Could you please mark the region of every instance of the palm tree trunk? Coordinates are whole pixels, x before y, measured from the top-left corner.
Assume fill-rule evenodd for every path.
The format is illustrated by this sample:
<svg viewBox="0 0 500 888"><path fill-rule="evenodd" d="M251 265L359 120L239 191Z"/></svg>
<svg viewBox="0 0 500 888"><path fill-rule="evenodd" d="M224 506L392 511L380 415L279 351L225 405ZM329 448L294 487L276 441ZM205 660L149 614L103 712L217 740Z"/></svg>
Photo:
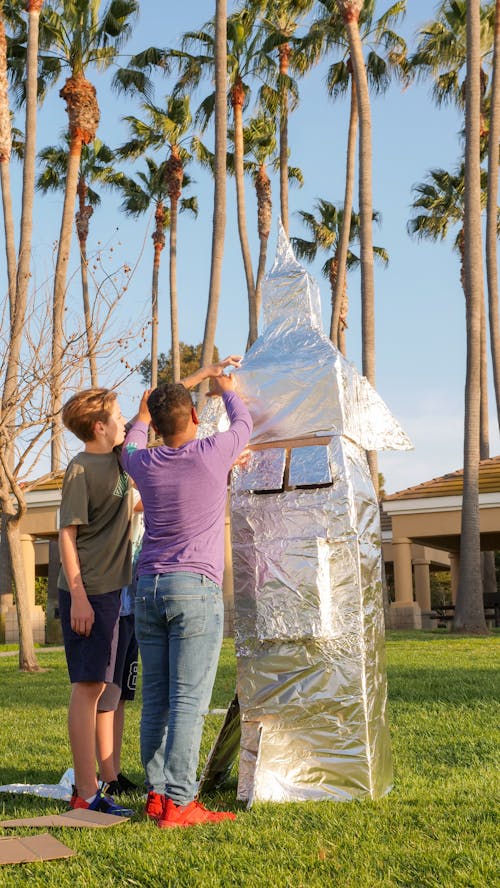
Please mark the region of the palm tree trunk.
<svg viewBox="0 0 500 888"><path fill-rule="evenodd" d="M258 337L258 318L260 314L262 282L265 271L268 241L270 233L271 220L272 216L271 182L266 169L265 164L261 164L256 177L255 182L257 201L258 230L260 247L255 289L255 327L250 329L247 346L247 350Z"/></svg>
<svg viewBox="0 0 500 888"><path fill-rule="evenodd" d="M481 307L480 346L480 460L489 458L489 418L488 395L488 371L487 348L486 316L485 309L484 300L482 300Z"/></svg>
<svg viewBox="0 0 500 888"><path fill-rule="evenodd" d="M500 338L498 284L497 227L498 177L500 127L500 0L496 0L495 9L495 33L494 42L488 151L488 184L486 226L486 261L488 292L490 339L498 425L500 430Z"/></svg>
<svg viewBox="0 0 500 888"><path fill-rule="evenodd" d="M2 395L2 421L9 412L6 425L15 428L15 406L17 402L18 374L26 311L30 274L33 206L35 178L37 94L39 17L43 0L27 0L28 30L26 77L25 147L23 168L22 204L19 252L15 285L15 298L10 291L10 337L6 357L6 365ZM9 547L10 561L16 586L16 605L18 612L21 668L36 670L38 666L34 652L31 621L24 579L24 573L19 567L22 560L11 525L10 515L13 511L10 495L14 482L2 472L2 505L3 521L2 528L6 533ZM4 470L11 471L13 463L12 449L14 434L9 434L4 444L0 445L0 455L4 464ZM3 171L6 164L2 163L2 189L4 185ZM7 494L7 501L3 495L4 490Z"/></svg>
<svg viewBox="0 0 500 888"><path fill-rule="evenodd" d="M215 21L215 151L214 174L214 205L212 229L212 244L209 293L202 352L202 366L212 362L213 356L221 282L226 220L226 169L227 113L226 79L227 73L227 0L216 0ZM202 407L209 382L206 381L200 385L198 407Z"/></svg>
<svg viewBox="0 0 500 888"><path fill-rule="evenodd" d="M342 225L337 255L338 261L336 283L332 298L332 311L330 331L330 338L335 346L339 347L340 323L340 318L343 295L346 289L346 279L347 259L350 237L350 231L353 201L356 143L358 124L358 116L356 84L351 72L351 99L346 162L346 176Z"/></svg>
<svg viewBox="0 0 500 888"><path fill-rule="evenodd" d="M480 76L480 0L471 0L467 5L466 138L465 151L465 211L464 222L467 336L467 357L464 422L464 464L459 583L453 625L454 630L482 634L487 632L484 615L481 576L479 506L480 409L481 361L481 303L483 299L482 276L480 151L480 125L481 103Z"/></svg>
<svg viewBox="0 0 500 888"><path fill-rule="evenodd" d="M61 418L62 398L61 383L64 342L64 333L63 324L65 303L67 271L70 253L73 219L80 165L82 143L80 138L72 139L69 151L65 192L54 281L52 349L52 411L53 415L51 445L51 471L61 470L62 461Z"/></svg>
<svg viewBox="0 0 500 888"><path fill-rule="evenodd" d="M11 328L10 345L4 384L3 405L16 400L18 366L25 318L30 275L33 207L35 178L38 51L39 15L43 0L28 0L28 33L26 83L25 148L24 156L21 222L19 252L17 267L15 302Z"/></svg>
<svg viewBox="0 0 500 888"><path fill-rule="evenodd" d="M166 164L166 181L170 202L170 233L169 266L170 302L172 365L173 381L178 383L180 379L180 355L179 344L177 287L176 268L177 244L178 202L181 196L184 171L178 145L172 145L169 158Z"/></svg>
<svg viewBox="0 0 500 888"><path fill-rule="evenodd" d="M371 117L368 83L358 23L363 4L362 0L336 0L346 27L357 94L359 121L359 190L360 212L361 275L362 327L362 372L375 388L375 322L373 238L372 234L373 216L372 185L372 150ZM375 491L378 497L378 461L376 451L370 451L367 455L372 480Z"/></svg>
<svg viewBox="0 0 500 888"><path fill-rule="evenodd" d="M287 238L289 234L288 181L288 91L286 87L280 85L280 106L279 139L280 181L280 205L281 219ZM288 76L290 49L289 43L283 43L278 47L279 57L279 71L280 77Z"/></svg>
<svg viewBox="0 0 500 888"><path fill-rule="evenodd" d="M64 332L63 327L67 273L70 253L73 219L79 174L82 144L87 144L94 140L99 118L99 112L95 89L87 80L81 71L68 78L59 95L66 101L69 120L70 146L69 150L64 201L54 281L52 346L52 406L51 467L52 471L58 471L61 467L62 445L61 434L62 430L61 417L62 400L61 381Z"/></svg>
<svg viewBox="0 0 500 888"><path fill-rule="evenodd" d="M0 182L2 197L9 300L9 325L13 323L15 304L16 274L16 254L10 178L11 136L11 123L7 74L7 47L3 17L0 11ZM12 581L12 574L6 527L6 517L2 512L0 532L0 595L11 593ZM6 430L7 436L5 455L9 467L13 468L14 455L13 450L15 424Z"/></svg>
<svg viewBox="0 0 500 888"><path fill-rule="evenodd" d="M78 182L77 190L79 201L79 209L75 218L80 247L80 260L84 317L86 332L88 354L91 384L92 388L98 386L98 380L96 356L96 346L90 304L88 282L88 264L86 248L89 226L89 220L93 212L92 207L85 204L88 189L81 175Z"/></svg>
<svg viewBox="0 0 500 888"><path fill-rule="evenodd" d="M486 311L483 299L481 309L481 391L480 414L480 460L488 459L490 454L489 437L488 380L487 342L486 319ZM481 551L481 573L483 600L487 596L494 596L497 590L496 584L495 561L494 551Z"/></svg>
<svg viewBox="0 0 500 888"><path fill-rule="evenodd" d="M10 178L11 136L11 124L7 72L7 45L3 17L0 11L0 178L2 198L8 282L10 316L11 322L14 311L16 277L16 252Z"/></svg>
<svg viewBox="0 0 500 888"><path fill-rule="evenodd" d="M170 200L170 230L169 263L170 299L171 331L172 366L173 376L173 382L180 382L180 355L179 344L178 311L177 284L176 273L177 237L178 200L175 198Z"/></svg>
<svg viewBox="0 0 500 888"><path fill-rule="evenodd" d="M234 168L236 187L238 228L247 288L249 312L249 330L257 330L257 321L255 288L246 222L245 192L244 179L244 155L242 111L244 99L244 92L242 83L238 80L231 92L231 101L233 110L234 128Z"/></svg>
<svg viewBox="0 0 500 888"><path fill-rule="evenodd" d="M154 255L152 281L151 337L151 387L156 388L158 384L158 305L159 283L159 274L161 257L161 253L165 245L165 211L163 203L160 199L156 206L155 217L156 226L152 237L154 245Z"/></svg>

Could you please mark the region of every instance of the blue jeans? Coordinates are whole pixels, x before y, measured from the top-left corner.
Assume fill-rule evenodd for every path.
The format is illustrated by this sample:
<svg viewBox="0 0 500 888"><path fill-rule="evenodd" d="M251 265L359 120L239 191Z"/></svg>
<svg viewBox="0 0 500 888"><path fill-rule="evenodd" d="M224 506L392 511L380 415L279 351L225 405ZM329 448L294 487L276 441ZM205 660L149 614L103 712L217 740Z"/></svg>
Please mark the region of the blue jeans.
<svg viewBox="0 0 500 888"><path fill-rule="evenodd" d="M177 804L186 804L193 800L197 791L196 775L204 717L207 713L217 668L223 632L223 601L220 587L203 575L189 572L173 572L168 574L141 576L138 583L135 607L136 632L142 663L141 761L145 770L148 789L168 796Z"/></svg>

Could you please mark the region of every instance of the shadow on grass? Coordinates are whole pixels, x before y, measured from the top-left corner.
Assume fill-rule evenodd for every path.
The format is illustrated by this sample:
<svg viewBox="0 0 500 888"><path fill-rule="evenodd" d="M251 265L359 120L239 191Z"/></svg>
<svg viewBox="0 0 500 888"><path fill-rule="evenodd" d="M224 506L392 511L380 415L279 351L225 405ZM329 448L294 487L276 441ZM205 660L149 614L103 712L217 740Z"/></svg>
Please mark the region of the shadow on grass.
<svg viewBox="0 0 500 888"><path fill-rule="evenodd" d="M458 704L469 703L473 701L497 701L500 697L500 675L492 669L440 668L436 665L432 667L388 667L388 694L391 701L403 701L407 703L430 702L442 702Z"/></svg>

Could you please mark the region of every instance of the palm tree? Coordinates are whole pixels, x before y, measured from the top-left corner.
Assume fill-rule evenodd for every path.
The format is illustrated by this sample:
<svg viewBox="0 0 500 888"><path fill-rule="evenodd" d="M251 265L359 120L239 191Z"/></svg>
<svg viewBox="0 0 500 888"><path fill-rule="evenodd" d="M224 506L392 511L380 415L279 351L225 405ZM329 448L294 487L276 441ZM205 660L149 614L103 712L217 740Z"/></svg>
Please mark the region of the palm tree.
<svg viewBox="0 0 500 888"><path fill-rule="evenodd" d="M461 109L465 108L467 49L467 0L444 0L438 8L435 20L426 24L420 29L416 52L411 56L410 63L420 76L430 76L433 81L433 95L437 105L452 101ZM490 330L490 343L498 420L500 426L500 328L498 318L498 285L496 267L496 231L499 124L495 120L495 105L499 104L497 84L495 102L492 97L490 119L495 129L488 141L489 147L489 200L487 212L487 237L486 241ZM496 2L488 2L480 5L479 63L480 67L480 136L487 136L488 126L487 114L489 70L494 62L494 48L499 39L497 33ZM500 79L500 75L493 71L493 78Z"/></svg>
<svg viewBox="0 0 500 888"><path fill-rule="evenodd" d="M16 278L16 254L10 178L10 162L12 146L12 139L11 116L8 91L7 68L7 43L3 15L3 2L0 7L0 180L2 196L7 267L10 316L12 318L14 310Z"/></svg>
<svg viewBox="0 0 500 888"><path fill-rule="evenodd" d="M261 305L261 291L267 256L267 247L271 224L272 203L271 194L271 181L267 172L269 161L274 170L279 170L280 158L276 153L276 139L275 122L272 118L264 114L251 119L243 129L244 155L244 173L251 175L255 187L257 207L257 227L260 245L257 272L255 280L255 317L250 318L250 324L255 321L255 327L250 326L247 344L247 350L258 337L258 328L257 324ZM215 156L196 136L192 142L192 149L200 164L214 172ZM300 169L288 166L287 171L290 179L302 185L303 177ZM235 161L233 152L227 152L227 168L230 174L234 174ZM234 128L229 128L228 132L229 140L234 143Z"/></svg>
<svg viewBox="0 0 500 888"><path fill-rule="evenodd" d="M97 138L91 144L82 146L77 192L79 202L75 220L79 242L83 305L87 342L91 385L95 388L98 384L98 377L96 359L96 345L89 294L88 276L87 243L90 219L93 213L93 208L101 203L100 195L91 186L95 183L107 183L114 172L113 163L114 156L112 150ZM43 193L51 191L60 191L64 192L68 166L69 140L66 138L66 145L50 146L39 152L39 158L42 162L42 170L36 182L36 188Z"/></svg>
<svg viewBox="0 0 500 888"><path fill-rule="evenodd" d="M245 161L245 172L251 175L256 192L258 237L260 245L257 272L255 280L255 313L250 320L255 323L255 328L250 326L247 346L247 350L258 337L258 318L260 313L262 284L266 265L268 240L270 234L272 214L271 181L267 171L268 163L275 170L281 170L282 153L276 154L276 131L274 119L262 113L261 115L251 119L243 131L243 137ZM303 177L300 169L290 166L286 163L286 177L302 185Z"/></svg>
<svg viewBox="0 0 500 888"><path fill-rule="evenodd" d="M490 335L498 424L500 429L500 337L498 287L497 234L498 178L500 127L500 0L495 1L493 66L492 73L488 144L488 189L486 231L486 258Z"/></svg>
<svg viewBox="0 0 500 888"><path fill-rule="evenodd" d="M157 165L153 158L145 156L147 172L138 172L136 180L117 173L111 182L122 192L123 199L120 209L128 215L138 218L154 206L155 227L152 237L154 247L152 281L151 342L150 369L150 384L154 389L158 383L158 300L161 253L165 245L165 229L171 226L172 210L165 207L165 202L169 196L168 161ZM196 198L181 198L178 211L189 211L197 216L197 205ZM182 186L187 188L190 179L185 175ZM180 377L173 371L172 381ZM176 345L180 350L180 342Z"/></svg>
<svg viewBox="0 0 500 888"><path fill-rule="evenodd" d="M481 25L479 0L469 0L467 6L466 138L465 163L465 213L464 220L467 333L467 363L465 393L464 436L464 467L459 581L453 627L457 631L466 631L484 634L487 630L484 614L481 575L479 509L479 470L480 448L479 436L481 367L480 346L481 310L484 303L481 222L480 116L481 112L480 42Z"/></svg>
<svg viewBox="0 0 500 888"><path fill-rule="evenodd" d="M170 220L169 227L170 237L169 260L171 336L173 358L174 380L180 381L180 366L176 262L177 252L177 225L179 205L185 175L184 168L192 157L182 145L191 127L191 116L188 96L166 96L165 110L149 103L144 104L143 108L148 118L146 122L131 116L124 118L129 124L132 138L116 152L121 158L128 159L140 156L149 148L168 148L169 156L162 169L165 177L165 184L170 203Z"/></svg>
<svg viewBox="0 0 500 888"><path fill-rule="evenodd" d="M426 182L422 183L414 187L415 198L412 208L417 212L408 224L409 234L433 240L444 240L452 228L458 228L453 247L460 254L460 277L466 301L466 313L469 320L469 314L466 264L467 260L465 218L466 211L465 198L465 168L463 163L455 174L451 174L441 169L431 171ZM481 458L487 458L489 454L488 433L488 423L486 357L486 330L484 302L480 315L480 342L478 410L478 451ZM482 207L486 207L487 193L487 174L483 171L481 175L480 198ZM484 553L483 562L491 561L490 553ZM500 222L497 215L496 237L500 231Z"/></svg>
<svg viewBox="0 0 500 888"><path fill-rule="evenodd" d="M202 355L202 365L212 362L215 348L215 336L221 281L226 219L226 150L227 128L226 79L227 63L227 0L216 0L215 17L214 59L215 77L214 117L215 125L214 203L209 293L204 332ZM199 407L203 405L208 384L207 380L199 388Z"/></svg>
<svg viewBox="0 0 500 888"><path fill-rule="evenodd" d="M319 251L326 252L329 256L322 268L323 276L329 280L331 289L332 310L330 330L330 338L337 343L342 354L346 355L345 332L347 325L348 300L346 279L344 279L344 286L342 294L338 294L337 282L339 254L342 230L350 230L350 244L359 241L360 229L360 216L352 211L350 226L344 226L343 218L344 210L325 200L318 200L316 207L318 217L304 211L299 212L302 221L311 234L313 239L308 241L294 236L291 240L297 255L313 262ZM359 267L360 258L349 249L347 256L347 269ZM381 247L374 247L374 254L384 265L388 265L388 255L386 250ZM375 211L372 219L379 223L380 215ZM339 330L333 330L333 323L338 323ZM338 309L335 303L336 299L341 299Z"/></svg>
<svg viewBox="0 0 500 888"><path fill-rule="evenodd" d="M416 49L410 58L410 64L419 77L431 77L433 81L432 94L437 105L453 102L463 109L465 109L467 49L467 0L442 0L436 12L435 19L423 25L418 31ZM487 74L486 69L492 60L493 35L494 31L494 1L480 4L481 25L480 30L480 59L481 97L482 101L486 93ZM483 105L481 101L481 128L484 129Z"/></svg>
<svg viewBox="0 0 500 888"><path fill-rule="evenodd" d="M230 16L227 21L227 73L229 81L229 101L233 114L234 140L234 171L236 187L238 229L246 281L249 309L249 328L255 330L257 325L254 278L247 231L245 201L243 123L243 111L248 101L250 90L249 81L250 77L262 77L273 68L273 60L262 49L262 31L256 25L256 12L246 8ZM212 74L215 60L215 45L214 20L205 25L202 30L185 34L180 52L172 51L171 55L178 59L180 74L176 89L181 91L198 86L203 76ZM204 130L214 111L215 93L211 92L202 102L195 117ZM192 47L198 49L198 55L187 50Z"/></svg>
<svg viewBox="0 0 500 888"><path fill-rule="evenodd" d="M290 70L294 73L303 73L305 66L300 42L295 39L296 32L304 18L314 4L314 0L253 0L251 5L260 11L266 37L263 44L263 51L267 53L278 50L278 67L271 74L275 84L274 89L270 86L263 91L264 100L267 107L272 113L279 111L279 160L280 188L280 212L282 224L287 235L289 231L288 187L289 183L288 163L289 159L288 128L289 112L298 105L298 92L296 83L290 76Z"/></svg>
<svg viewBox="0 0 500 888"><path fill-rule="evenodd" d="M362 337L362 372L375 388L375 320L372 221L373 215L372 188L372 150L371 117L368 82L360 33L359 23L364 4L363 0L336 0L348 37L353 75L356 86L359 121L359 188L360 220ZM372 450L367 455L372 480L375 491L378 496L378 462L376 453Z"/></svg>
<svg viewBox="0 0 500 888"><path fill-rule="evenodd" d="M86 79L85 72L90 64L102 68L108 67L131 32L132 22L139 9L138 0L111 0L101 13L101 0L62 0L57 4L48 6L45 15L45 27L52 40L50 53L60 69L67 65L71 72L59 94L66 102L69 121L69 152L62 217L55 270L53 310L53 429L51 449L53 471L61 467L60 413L62 400L60 382L63 342L63 323L67 273L71 241L73 216L78 184L82 145L94 141L99 120L99 112L95 87Z"/></svg>
<svg viewBox="0 0 500 888"><path fill-rule="evenodd" d="M357 93L350 53L350 44L335 0L320 0L320 9L302 43L309 65L315 63L327 52L333 51L341 56L329 66L326 83L329 95L334 99L343 95L350 89L350 111L347 143L343 225L338 252L337 292L334 298L335 314L332 318L331 331L333 335L332 340L338 347L339 313L345 284L346 264L350 235L349 230L354 192L355 154L357 141L358 119ZM407 47L404 39L393 30L393 25L405 14L406 0L400 0L388 8L383 15L375 19L375 0L366 0L359 21L362 44L367 48L366 65L368 80L371 90L377 94L384 93L394 77L408 83Z"/></svg>
<svg viewBox="0 0 500 888"><path fill-rule="evenodd" d="M14 428L17 399L19 365L26 311L30 274L33 207L36 147L36 126L39 18L43 0L28 0L26 7L28 14L28 22L25 85L26 93L25 138L20 239L14 300L10 296L10 341L7 355L1 404L2 418L9 417L7 424L8 428ZM34 649L30 614L20 539L20 522L26 509L26 504L22 490L16 482L12 470L12 439L0 444L0 498L4 519L3 528L7 537L16 592L16 604L19 632L19 665L22 670L35 671L39 668Z"/></svg>

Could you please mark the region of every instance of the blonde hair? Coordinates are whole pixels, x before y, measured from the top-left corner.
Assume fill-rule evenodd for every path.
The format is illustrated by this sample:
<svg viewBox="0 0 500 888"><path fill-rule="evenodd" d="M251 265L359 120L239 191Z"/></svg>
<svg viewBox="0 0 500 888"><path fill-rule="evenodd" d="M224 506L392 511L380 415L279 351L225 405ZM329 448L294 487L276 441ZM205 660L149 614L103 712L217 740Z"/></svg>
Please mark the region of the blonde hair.
<svg viewBox="0 0 500 888"><path fill-rule="evenodd" d="M64 405L62 411L62 419L65 426L77 437L85 443L95 439L95 423L99 421L105 423L109 420L117 396L115 392L105 388L93 388L81 391L71 397Z"/></svg>

